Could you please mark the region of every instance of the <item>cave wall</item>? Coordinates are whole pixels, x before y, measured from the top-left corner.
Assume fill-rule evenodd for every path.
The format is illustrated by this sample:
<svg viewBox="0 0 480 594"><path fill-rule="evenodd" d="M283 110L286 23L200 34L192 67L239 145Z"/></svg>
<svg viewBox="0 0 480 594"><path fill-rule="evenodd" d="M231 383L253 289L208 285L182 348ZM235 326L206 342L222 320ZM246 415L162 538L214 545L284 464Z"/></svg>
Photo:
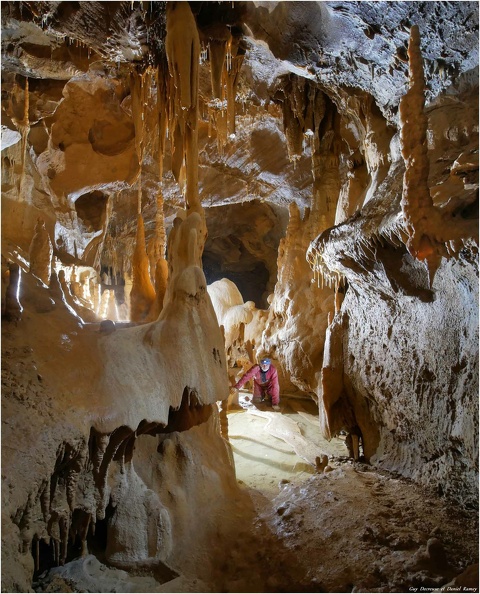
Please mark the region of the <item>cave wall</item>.
<svg viewBox="0 0 480 594"><path fill-rule="evenodd" d="M393 136L390 148L390 170L375 195L357 214L319 236L309 247L309 260L318 273L343 286L342 303L328 329L321 380L317 392L320 396L320 421L326 435L333 435L344 426L363 440L363 454L373 463L437 488L438 492L464 504L475 507L478 493L477 433L474 428L478 421L478 186L471 176L477 170L478 131L464 115L479 108L475 91L459 94L453 103L448 96L427 109L430 169L428 182L417 182L413 195L417 196L421 183L427 183L431 190L433 209L439 208L447 227L432 224L423 228L430 234L432 250L438 249L442 255L433 265L407 251L408 236L401 210L405 195L405 164L400 157L397 138ZM449 131L463 129L463 138L448 142ZM446 242L447 251L442 244L447 232L456 238Z"/></svg>
<svg viewBox="0 0 480 594"><path fill-rule="evenodd" d="M369 413L379 432L379 438L372 463L396 472L437 489L440 493L476 508L478 437L475 427L478 417L478 311L475 305L478 300L478 278L475 260L467 247L457 260L444 263L435 276L431 299L424 301L413 295L380 296L368 289L348 288L341 310L349 320L343 337L345 388L355 410L361 401L366 400ZM359 424L365 427L365 441L374 438L359 413Z"/></svg>

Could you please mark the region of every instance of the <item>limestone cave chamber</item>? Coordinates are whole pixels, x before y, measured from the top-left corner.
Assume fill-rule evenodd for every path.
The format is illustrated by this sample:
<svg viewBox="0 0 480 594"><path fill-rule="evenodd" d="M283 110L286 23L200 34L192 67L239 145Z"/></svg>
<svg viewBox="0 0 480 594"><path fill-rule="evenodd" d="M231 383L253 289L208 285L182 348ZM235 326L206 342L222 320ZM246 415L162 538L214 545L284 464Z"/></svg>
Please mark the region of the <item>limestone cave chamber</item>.
<svg viewBox="0 0 480 594"><path fill-rule="evenodd" d="M478 592L478 330L478 139L478 2L234 1L2 1L1 8L2 517L2 592ZM281 400L258 401L240 378L253 367L265 383L267 372L255 365L266 357L277 374Z"/></svg>

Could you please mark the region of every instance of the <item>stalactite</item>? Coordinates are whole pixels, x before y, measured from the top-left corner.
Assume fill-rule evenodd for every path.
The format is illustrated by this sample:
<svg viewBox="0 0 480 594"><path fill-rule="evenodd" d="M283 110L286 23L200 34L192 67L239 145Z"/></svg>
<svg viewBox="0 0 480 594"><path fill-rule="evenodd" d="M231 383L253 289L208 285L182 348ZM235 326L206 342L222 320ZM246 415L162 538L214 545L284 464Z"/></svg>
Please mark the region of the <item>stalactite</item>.
<svg viewBox="0 0 480 594"><path fill-rule="evenodd" d="M168 86L165 79L168 75L168 72L164 72L164 68L159 67L155 72L155 83L157 91L157 107L158 129L158 148L159 170L159 179L161 183L163 175L163 161L165 153L166 139L168 124L168 97L167 92Z"/></svg>
<svg viewBox="0 0 480 594"><path fill-rule="evenodd" d="M189 211L203 212L198 194L198 146L197 115L195 109L195 115L192 114L191 125L187 123L186 129L185 156L186 178L186 204Z"/></svg>
<svg viewBox="0 0 480 594"><path fill-rule="evenodd" d="M51 269L51 262L53 253L53 249L49 234L45 227L45 222L42 218L38 218L35 228L35 232L31 242L29 250L30 268L30 273L38 277L46 285L48 285L50 281Z"/></svg>
<svg viewBox="0 0 480 594"><path fill-rule="evenodd" d="M219 155L223 157L225 147L228 140L228 127L226 106L226 102L218 100L209 106L209 127L216 130L217 138L217 147Z"/></svg>
<svg viewBox="0 0 480 594"><path fill-rule="evenodd" d="M301 157L303 150L303 130L297 117L295 112L292 108L289 100L286 98L283 105L283 122L289 159L293 163Z"/></svg>
<svg viewBox="0 0 480 594"><path fill-rule="evenodd" d="M40 499L40 503L44 522L47 522L50 514L50 480L46 480L44 483L44 487L41 491Z"/></svg>
<svg viewBox="0 0 480 594"><path fill-rule="evenodd" d="M478 225L476 221L462 220L453 217L450 213L442 214L433 204L428 184L429 166L427 139L428 120L424 111L425 93L425 84L422 55L420 48L420 35L418 26L414 25L411 30L408 52L409 60L409 89L401 101L399 110L401 129L400 139L405 166L404 182L401 203L404 222L404 228L395 233L407 247L410 253L419 260L425 261L431 284L443 256L449 256L446 245L450 241L450 248L455 249L455 256L464 239L472 239L478 244Z"/></svg>
<svg viewBox="0 0 480 594"><path fill-rule="evenodd" d="M431 223L431 218L434 214L433 205L428 183L429 169L429 162L427 144L427 134L428 120L424 110L425 81L424 77L422 56L420 48L420 35L418 26L414 25L411 30L408 52L409 60L409 89L400 102L400 112L402 155L405 161L404 183L401 203L408 235L407 248L412 255L422 260L432 258L434 251L428 233Z"/></svg>
<svg viewBox="0 0 480 594"><path fill-rule="evenodd" d="M168 2L167 7L166 23L167 31L165 43L170 73L174 80L175 87L177 92L176 99L177 108L187 110L196 108L198 91L198 69L200 50L200 42L195 20L187 2Z"/></svg>
<svg viewBox="0 0 480 594"><path fill-rule="evenodd" d="M189 211L202 212L201 206L198 194L198 132L197 128L198 110L198 73L200 49L200 42L195 20L187 2L172 2L167 4L167 33L165 42L170 74L174 84L174 102L173 115L174 123L170 124L170 129L177 129L184 134L184 155L186 171L186 190L185 194L186 204ZM183 161L179 152L177 164ZM175 152L177 149L177 137L175 144Z"/></svg>
<svg viewBox="0 0 480 594"><path fill-rule="evenodd" d="M86 462L87 451L83 443L80 448L78 448L76 457L73 464L69 466L66 478L66 496L70 511L73 512L75 505L77 485L80 474L83 469Z"/></svg>
<svg viewBox="0 0 480 594"><path fill-rule="evenodd" d="M87 541L86 541L92 518L92 513L83 509L76 508L76 513L72 517L71 525L69 531L71 541L75 542L79 539L81 548L80 556L83 557L88 554Z"/></svg>
<svg viewBox="0 0 480 594"><path fill-rule="evenodd" d="M132 321L140 322L145 321L155 300L155 291L150 277L148 256L146 251L144 226L142 214L138 216L136 241L132 264L133 278L133 284L130 296L130 316Z"/></svg>
<svg viewBox="0 0 480 594"><path fill-rule="evenodd" d="M305 79L291 76L287 84L285 85L283 107L284 129L287 142L287 148L290 160L294 162L300 158L303 153L304 137L310 138L312 154L312 173L314 181L310 225L315 235L332 226L335 220L335 213L340 192L339 154L340 146L339 118L335 105L321 90Z"/></svg>
<svg viewBox="0 0 480 594"><path fill-rule="evenodd" d="M230 51L231 59L230 68L226 67L224 72L226 81L227 118L227 132L230 137L235 134L236 130L235 125L235 107L236 91L239 79L239 74L244 58L244 54L238 54L238 43L234 45L235 44L230 43Z"/></svg>
<svg viewBox="0 0 480 594"><path fill-rule="evenodd" d="M36 541L36 546L35 565L35 571L38 572L40 567L40 553L39 540L37 536Z"/></svg>
<svg viewBox="0 0 480 594"><path fill-rule="evenodd" d="M336 300L338 300L338 305L339 307L343 298L340 293L338 293L340 287L344 284L345 280L344 275L337 271L330 270L324 261L322 254L322 243L317 240L310 244L307 250L306 259L314 273L314 278L317 278L317 287L323 289L326 284L330 288L335 288L336 294Z"/></svg>
<svg viewBox="0 0 480 594"><path fill-rule="evenodd" d="M172 135L172 162L171 166L172 172L179 186L183 195L185 192L186 177L185 172L185 128L184 121L182 120L176 122Z"/></svg>
<svg viewBox="0 0 480 594"><path fill-rule="evenodd" d="M339 313L344 297L344 293L340 292L339 291L338 286L336 287L335 296L335 313Z"/></svg>
<svg viewBox="0 0 480 594"><path fill-rule="evenodd" d="M155 227L155 234L152 243L150 259L151 266L154 271L154 276L156 297L151 309L149 317L150 320L156 320L161 313L168 282L168 265L165 257L166 251L166 237L163 206L163 195L161 189L157 195L157 205Z"/></svg>
<svg viewBox="0 0 480 594"><path fill-rule="evenodd" d="M93 470L94 474L99 474L100 470L103 460L110 438L109 434L103 434L95 433L94 447L93 452L92 460L93 464Z"/></svg>
<svg viewBox="0 0 480 594"><path fill-rule="evenodd" d="M68 550L69 528L70 524L70 520L69 516L62 515L59 520L60 538L60 553L59 557L60 565L64 565L66 560Z"/></svg>
<svg viewBox="0 0 480 594"><path fill-rule="evenodd" d="M130 77L131 100L132 108L132 114L135 131L135 147L139 164L141 165L143 161L145 126L145 93L144 76L133 70Z"/></svg>
<svg viewBox="0 0 480 594"><path fill-rule="evenodd" d="M30 131L29 110L29 79L25 77L25 88L23 92L15 77L13 93L13 101L20 103L19 98L23 94L23 99L22 118L18 119L13 114L12 120L18 129L21 135L21 152L22 158L18 189L19 199L21 201L25 200L24 190L26 161L28 141L28 136Z"/></svg>
<svg viewBox="0 0 480 594"><path fill-rule="evenodd" d="M210 64L211 74L212 94L214 99L223 99L223 89L222 82L226 51L227 51L227 44L225 40L211 39L209 43L210 53Z"/></svg>
<svg viewBox="0 0 480 594"><path fill-rule="evenodd" d="M311 223L316 230L317 234L334 225L336 208L341 188L339 166L339 134L338 129L339 119L335 104L319 90L315 98L314 121L315 128L314 133L314 149L312 153L313 195L312 200Z"/></svg>
<svg viewBox="0 0 480 594"><path fill-rule="evenodd" d="M141 214L142 202L142 173L144 157L145 118L145 88L143 76L134 71L131 75L131 83L132 113L135 129L135 147L139 164L139 172L137 180L137 214Z"/></svg>

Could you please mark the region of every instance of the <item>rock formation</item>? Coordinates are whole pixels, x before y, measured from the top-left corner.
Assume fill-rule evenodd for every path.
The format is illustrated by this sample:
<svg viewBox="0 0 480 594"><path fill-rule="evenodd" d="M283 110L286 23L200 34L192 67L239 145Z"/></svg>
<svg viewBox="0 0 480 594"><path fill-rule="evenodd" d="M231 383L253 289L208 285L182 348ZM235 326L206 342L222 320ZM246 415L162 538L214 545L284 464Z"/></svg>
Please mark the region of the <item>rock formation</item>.
<svg viewBox="0 0 480 594"><path fill-rule="evenodd" d="M81 572L101 561L134 574L149 574L149 589L176 578L193 591L226 587L222 568L231 567L226 546L252 519L252 503L236 482L226 417L230 383L260 356L270 356L278 368L282 392L318 403L318 423L326 440L345 434L352 459L430 487L456 507L476 508L478 484L478 4L473 2L150 2L11 2L2 2L2 555L2 586L5 591L28 591L41 572L82 556ZM432 536L409 572L441 565L442 548Z"/></svg>

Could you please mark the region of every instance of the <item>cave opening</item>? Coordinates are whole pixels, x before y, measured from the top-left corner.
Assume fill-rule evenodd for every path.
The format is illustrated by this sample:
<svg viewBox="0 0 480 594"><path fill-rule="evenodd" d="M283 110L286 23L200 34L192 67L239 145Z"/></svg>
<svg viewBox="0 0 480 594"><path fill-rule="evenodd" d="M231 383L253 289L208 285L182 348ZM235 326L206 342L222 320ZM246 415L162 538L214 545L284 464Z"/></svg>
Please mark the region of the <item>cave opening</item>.
<svg viewBox="0 0 480 594"><path fill-rule="evenodd" d="M203 253L202 262L208 285L225 277L234 282L242 295L244 302L253 301L258 309L268 309L268 296L272 293L277 280L277 261L280 241L285 235L288 218L288 212L286 208L256 199L240 204L231 204L206 208L205 212L208 234Z"/></svg>
<svg viewBox="0 0 480 594"><path fill-rule="evenodd" d="M106 210L109 197L100 191L94 191L81 195L75 202L75 208L78 217L87 232L96 232L102 230L106 215Z"/></svg>
<svg viewBox="0 0 480 594"><path fill-rule="evenodd" d="M266 298L267 285L270 277L269 272L263 262L257 262L252 264L247 254L246 258L244 250L240 248L242 255L236 264L233 270L225 261L222 256L206 249L204 250L202 261L204 273L208 284L212 283L223 278L227 278L236 284L245 302L253 301L259 309L266 309L268 305ZM229 245L237 243L236 238L228 238Z"/></svg>

